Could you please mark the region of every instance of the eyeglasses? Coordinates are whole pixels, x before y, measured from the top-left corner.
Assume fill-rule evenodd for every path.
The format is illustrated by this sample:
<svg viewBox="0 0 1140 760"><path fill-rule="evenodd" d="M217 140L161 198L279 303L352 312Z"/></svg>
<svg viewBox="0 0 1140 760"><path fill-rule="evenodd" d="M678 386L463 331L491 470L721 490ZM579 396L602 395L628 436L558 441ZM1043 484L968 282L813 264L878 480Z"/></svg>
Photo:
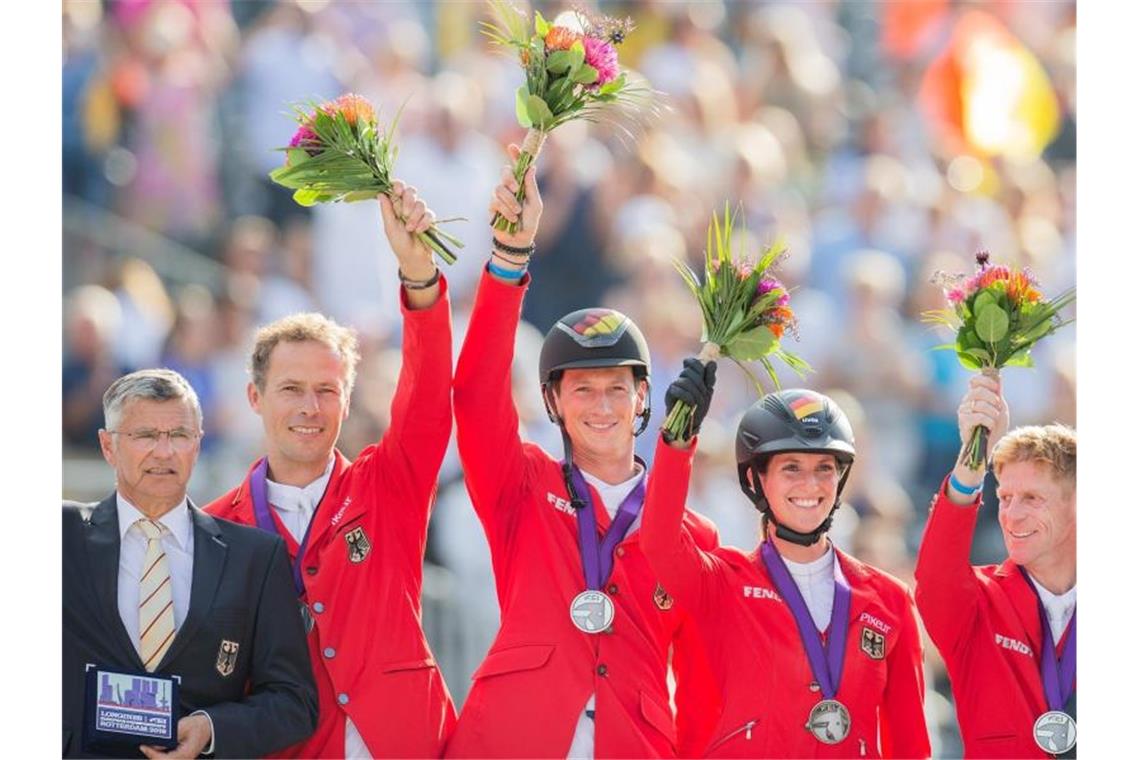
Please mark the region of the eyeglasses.
<svg viewBox="0 0 1140 760"><path fill-rule="evenodd" d="M136 431L129 431L107 430L108 433L126 436L132 444L146 451L155 449L160 441L164 436L168 438L171 448L175 451L183 453L191 450L201 434L197 432L183 428L177 428L170 430L144 429Z"/></svg>

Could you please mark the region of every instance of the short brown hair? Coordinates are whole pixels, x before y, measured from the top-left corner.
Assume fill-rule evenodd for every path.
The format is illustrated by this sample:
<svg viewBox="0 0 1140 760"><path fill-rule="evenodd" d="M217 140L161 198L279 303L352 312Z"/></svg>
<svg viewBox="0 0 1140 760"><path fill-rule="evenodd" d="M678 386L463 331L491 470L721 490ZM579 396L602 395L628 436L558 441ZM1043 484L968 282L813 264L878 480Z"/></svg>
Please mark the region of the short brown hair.
<svg viewBox="0 0 1140 760"><path fill-rule="evenodd" d="M355 331L342 326L322 314L309 312L290 315L260 328L256 334L249 370L253 382L259 391L264 391L267 371L272 350L281 342L297 342L314 341L325 345L339 355L346 367L346 393L350 393L354 384L357 364L360 357Z"/></svg>
<svg viewBox="0 0 1140 760"><path fill-rule="evenodd" d="M994 469L999 479L1002 468L1008 464L1016 462L1035 461L1047 464L1058 480L1074 486L1076 481L1076 431L1067 425L1055 423L1050 425L1021 427L1007 433L996 445L993 452Z"/></svg>

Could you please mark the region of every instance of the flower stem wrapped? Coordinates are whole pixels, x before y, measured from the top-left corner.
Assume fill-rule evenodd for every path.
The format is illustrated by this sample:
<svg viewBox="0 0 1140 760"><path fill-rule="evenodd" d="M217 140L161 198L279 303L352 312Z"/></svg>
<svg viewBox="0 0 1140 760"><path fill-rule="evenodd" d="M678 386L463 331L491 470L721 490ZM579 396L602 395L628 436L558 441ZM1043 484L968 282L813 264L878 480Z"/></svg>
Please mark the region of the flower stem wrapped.
<svg viewBox="0 0 1140 760"><path fill-rule="evenodd" d="M304 206L340 201L349 202L372 199L392 191L391 173L397 150L392 140L399 114L386 131L379 128L375 111L369 102L361 96L350 93L323 104L312 103L308 109L295 106L294 113L299 126L288 146L281 149L286 155L286 164L270 173L270 180L294 191L294 201ZM463 244L459 239L439 228L437 224L419 235L420 240L447 264L453 264L457 258L449 246L462 248Z"/></svg>

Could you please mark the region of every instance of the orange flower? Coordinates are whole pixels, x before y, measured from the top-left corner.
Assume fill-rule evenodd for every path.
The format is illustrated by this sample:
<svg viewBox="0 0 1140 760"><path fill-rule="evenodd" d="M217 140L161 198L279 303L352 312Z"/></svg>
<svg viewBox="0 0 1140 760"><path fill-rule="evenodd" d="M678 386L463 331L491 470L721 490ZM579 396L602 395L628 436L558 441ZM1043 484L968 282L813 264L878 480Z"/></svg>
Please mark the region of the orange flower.
<svg viewBox="0 0 1140 760"><path fill-rule="evenodd" d="M349 125L356 126L358 119L367 122L376 122L376 114L371 104L363 97L354 93L348 93L323 106L326 113L332 115L338 112L342 113Z"/></svg>
<svg viewBox="0 0 1140 760"><path fill-rule="evenodd" d="M1007 294L1013 304L1018 305L1025 303L1036 303L1041 299L1042 295L1034 286L1032 279L1024 272L1018 272L1012 274L1006 286Z"/></svg>
<svg viewBox="0 0 1140 760"><path fill-rule="evenodd" d="M571 30L565 27L557 26L552 26L549 30L544 40L547 51L567 50L577 41L582 40L582 35Z"/></svg>

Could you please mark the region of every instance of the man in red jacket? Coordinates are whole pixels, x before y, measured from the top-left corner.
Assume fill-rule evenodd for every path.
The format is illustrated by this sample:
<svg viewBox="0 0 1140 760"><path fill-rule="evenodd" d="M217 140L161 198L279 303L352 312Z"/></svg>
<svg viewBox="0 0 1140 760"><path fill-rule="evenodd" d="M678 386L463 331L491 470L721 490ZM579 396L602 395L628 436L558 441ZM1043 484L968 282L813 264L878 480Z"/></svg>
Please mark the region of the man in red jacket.
<svg viewBox="0 0 1140 760"><path fill-rule="evenodd" d="M427 248L414 235L429 228L434 217L412 190L397 183L394 199L379 198L385 233L399 261L404 322L403 361L387 433L351 463L334 448L348 410L358 355L353 334L319 314L296 314L260 329L251 361L250 404L263 420L268 455L254 464L243 483L208 506L209 513L279 534L288 545L318 691L320 715L317 730L309 740L283 753L287 757L439 757L455 719L453 704L420 625L422 569L429 515L438 473L450 433L451 327L446 285Z"/></svg>
<svg viewBox="0 0 1140 760"><path fill-rule="evenodd" d="M946 662L967 757L1030 757L1075 756L1076 728L1076 433L1064 425L1019 428L1002 437L1010 418L997 377L975 376L957 412L963 443L979 425L989 430L999 504L999 522L1009 557L1001 565L970 566L970 545L980 506L984 469L971 470L960 460L935 497L918 556L916 600L926 628Z"/></svg>
<svg viewBox="0 0 1140 760"><path fill-rule="evenodd" d="M540 357L540 375L550 418L561 427L567 456L563 463L521 438L509 380L514 338L529 277L525 272L542 207L532 168L526 176L526 199L521 205L514 197L517 185L508 167L492 198L491 210L522 224L517 234L495 231L493 256L480 283L456 373L455 398L458 443L470 495L490 545L501 614L501 628L474 680L446 753L450 757L674 757L679 750L692 753L708 720L703 711L716 710L719 698L692 684L702 658L683 616L650 571L637 541L646 465L634 457L634 437L648 423L648 348L638 328L624 315L610 309L584 309L563 317L546 337ZM675 724L666 679L672 642L679 675L677 701L684 718ZM687 512L684 523L702 545L715 544L715 529L704 519Z"/></svg>

